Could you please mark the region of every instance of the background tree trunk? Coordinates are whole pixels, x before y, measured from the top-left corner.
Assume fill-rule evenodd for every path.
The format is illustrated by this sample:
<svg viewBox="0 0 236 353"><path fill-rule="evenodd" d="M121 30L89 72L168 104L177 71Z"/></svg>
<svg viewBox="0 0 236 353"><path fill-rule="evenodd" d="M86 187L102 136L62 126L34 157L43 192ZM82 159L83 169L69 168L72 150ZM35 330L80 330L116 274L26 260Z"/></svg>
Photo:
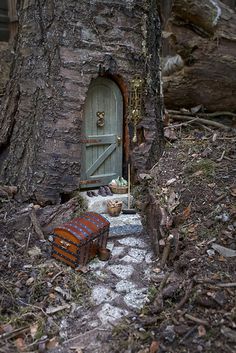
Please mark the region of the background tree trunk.
<svg viewBox="0 0 236 353"><path fill-rule="evenodd" d="M236 91L236 83L235 79L236 75L236 26L235 1L225 1L230 7L218 0L173 0L166 3L162 10L165 10L164 15L164 31L163 35L164 39L163 52L163 73L165 104L167 108L174 108L178 109L183 107L188 108L201 104L209 111L236 111L236 105L235 95Z"/></svg>

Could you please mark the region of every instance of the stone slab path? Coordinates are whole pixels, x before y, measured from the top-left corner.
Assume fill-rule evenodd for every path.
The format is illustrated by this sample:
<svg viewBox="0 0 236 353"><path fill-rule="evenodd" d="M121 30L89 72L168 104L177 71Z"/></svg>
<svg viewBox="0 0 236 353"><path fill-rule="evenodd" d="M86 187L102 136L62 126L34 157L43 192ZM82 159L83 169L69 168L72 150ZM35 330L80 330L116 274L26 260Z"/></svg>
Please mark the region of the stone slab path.
<svg viewBox="0 0 236 353"><path fill-rule="evenodd" d="M88 264L89 271L88 275L89 283L91 282L91 296L88 300L89 305L86 313L83 308L76 308L77 313L76 326L78 329L76 337L65 342L62 348L57 348L56 352L71 352L70 347L73 346L80 347L83 353L96 352L101 353L105 352L103 345L104 337L111 333L112 329L124 316L135 317L148 300L149 278L153 261L153 255L148 237L143 235L140 219L138 215L127 215L114 218L105 215L111 223L110 235L107 247L111 250L112 255L109 261L103 262L96 258ZM95 338L99 335L100 339Z"/></svg>

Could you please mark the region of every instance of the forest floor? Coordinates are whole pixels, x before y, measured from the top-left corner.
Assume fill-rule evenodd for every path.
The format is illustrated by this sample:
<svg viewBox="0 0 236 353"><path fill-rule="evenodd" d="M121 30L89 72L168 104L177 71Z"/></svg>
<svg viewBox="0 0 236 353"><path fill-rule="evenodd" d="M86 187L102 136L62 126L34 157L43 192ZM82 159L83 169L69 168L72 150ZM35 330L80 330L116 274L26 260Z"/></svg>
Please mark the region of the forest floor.
<svg viewBox="0 0 236 353"><path fill-rule="evenodd" d="M153 258L153 262L148 264L150 271L148 282L147 302L139 311L132 312L117 323L110 325L107 330L97 334L90 326L87 341L100 341L101 345L91 350L83 344L71 340L71 346L66 346L61 342L70 340L75 334L73 327L78 319L75 308L81 307L88 312L92 306L88 298L97 280L90 272L80 274L50 259L49 242L40 241L37 235L33 233L24 237L16 232L12 238L1 233L0 256L0 353L25 352L70 352L81 353L94 352L131 353L192 352L216 352L227 353L236 352L236 184L236 134L202 127L197 128L177 124L173 131L176 136L167 141L165 152L158 165L150 171L147 187L162 208L167 210L166 218L171 219L172 225L163 230L173 237L168 258L161 267L161 258ZM1 210L2 216L11 204L3 202ZM161 253L166 246L166 239L159 244ZM69 318L70 327L66 329L62 323ZM86 333L86 324L81 330Z"/></svg>

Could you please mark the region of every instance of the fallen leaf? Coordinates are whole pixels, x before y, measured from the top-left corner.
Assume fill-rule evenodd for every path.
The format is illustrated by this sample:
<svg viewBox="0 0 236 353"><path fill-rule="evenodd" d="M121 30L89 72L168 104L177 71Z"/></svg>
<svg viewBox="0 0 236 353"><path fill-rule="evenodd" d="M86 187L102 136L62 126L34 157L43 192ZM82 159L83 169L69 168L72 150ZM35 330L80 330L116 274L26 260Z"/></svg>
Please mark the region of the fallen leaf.
<svg viewBox="0 0 236 353"><path fill-rule="evenodd" d="M24 339L20 337L19 337L15 340L15 344L18 350L18 351L22 352L26 350L26 347Z"/></svg>
<svg viewBox="0 0 236 353"><path fill-rule="evenodd" d="M159 268L154 268L152 271L156 273L160 273L161 271L161 269Z"/></svg>
<svg viewBox="0 0 236 353"><path fill-rule="evenodd" d="M231 189L231 195L235 197L236 197L236 187L235 187Z"/></svg>
<svg viewBox="0 0 236 353"><path fill-rule="evenodd" d="M214 133L212 137L212 141L215 142L217 138L217 133Z"/></svg>
<svg viewBox="0 0 236 353"><path fill-rule="evenodd" d="M71 299L71 295L70 292L65 290L58 286L54 288L55 291L63 296L64 299L69 300Z"/></svg>
<svg viewBox="0 0 236 353"><path fill-rule="evenodd" d="M204 337L206 334L206 330L204 326L203 325L199 325L198 328L198 336L200 337Z"/></svg>
<svg viewBox="0 0 236 353"><path fill-rule="evenodd" d="M189 218L191 211L191 203L190 203L187 208L185 208L182 214L183 218L186 220L188 218Z"/></svg>
<svg viewBox="0 0 236 353"><path fill-rule="evenodd" d="M9 333L13 331L13 326L10 324L6 324L1 326L0 327L0 333Z"/></svg>
<svg viewBox="0 0 236 353"><path fill-rule="evenodd" d="M26 281L26 285L29 286L34 282L34 278L32 277L31 277Z"/></svg>
<svg viewBox="0 0 236 353"><path fill-rule="evenodd" d="M59 346L59 342L57 337L55 337L51 338L47 343L46 346L47 350L53 349Z"/></svg>
<svg viewBox="0 0 236 353"><path fill-rule="evenodd" d="M28 254L32 257L36 257L41 255L41 249L39 247L35 246L31 249L29 251L28 249Z"/></svg>
<svg viewBox="0 0 236 353"><path fill-rule="evenodd" d="M221 331L222 334L226 337L232 342L235 342L236 344L236 331L228 327L224 326L222 326Z"/></svg>
<svg viewBox="0 0 236 353"><path fill-rule="evenodd" d="M164 137L171 141L176 141L178 138L173 128L167 127L164 130Z"/></svg>
<svg viewBox="0 0 236 353"><path fill-rule="evenodd" d="M200 170L196 171L196 172L191 175L193 176L198 176L203 175L204 171L203 173L203 170Z"/></svg>
<svg viewBox="0 0 236 353"><path fill-rule="evenodd" d="M157 353L159 349L160 345L161 344L157 341L153 341L150 346L150 353Z"/></svg>
<svg viewBox="0 0 236 353"><path fill-rule="evenodd" d="M38 331L38 327L39 327L38 323L34 323L30 325L30 332L33 339L34 339Z"/></svg>
<svg viewBox="0 0 236 353"><path fill-rule="evenodd" d="M70 305L68 304L66 304L61 306L55 307L49 307L46 309L46 313L49 314L53 314L59 311L66 310L64 309L69 309L70 307Z"/></svg>
<svg viewBox="0 0 236 353"><path fill-rule="evenodd" d="M190 233L194 233L195 232L197 227L198 227L198 224L193 224L195 225L190 225L192 226L188 227L188 232Z"/></svg>
<svg viewBox="0 0 236 353"><path fill-rule="evenodd" d="M169 186L174 183L177 179L176 178L172 178L170 179L166 182L166 186Z"/></svg>
<svg viewBox="0 0 236 353"><path fill-rule="evenodd" d="M236 257L236 251L229 248L224 247L216 243L213 243L212 246L213 249L218 252L221 256L226 257Z"/></svg>
<svg viewBox="0 0 236 353"><path fill-rule="evenodd" d="M83 353L83 351L81 347L72 347L74 346L70 347L71 348L69 349L74 351L74 353Z"/></svg>

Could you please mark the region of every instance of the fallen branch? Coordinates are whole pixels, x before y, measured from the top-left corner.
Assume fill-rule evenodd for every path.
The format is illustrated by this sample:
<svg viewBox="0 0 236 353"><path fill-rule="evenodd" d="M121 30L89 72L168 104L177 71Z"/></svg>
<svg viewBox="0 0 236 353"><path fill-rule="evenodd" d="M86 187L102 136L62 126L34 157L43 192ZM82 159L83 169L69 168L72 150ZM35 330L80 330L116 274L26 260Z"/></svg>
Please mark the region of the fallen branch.
<svg viewBox="0 0 236 353"><path fill-rule="evenodd" d="M227 288L236 287L236 282L231 282L233 283L216 283L215 285L218 287Z"/></svg>
<svg viewBox="0 0 236 353"><path fill-rule="evenodd" d="M170 253L171 245L170 241L167 241L167 242L164 248L161 261L161 264L160 264L162 268L164 267L168 258Z"/></svg>
<svg viewBox="0 0 236 353"><path fill-rule="evenodd" d="M190 282L190 284L186 291L184 296L181 300L176 306L174 310L176 311L180 309L187 301L188 300L192 290L193 284L193 282Z"/></svg>
<svg viewBox="0 0 236 353"><path fill-rule="evenodd" d="M200 319L189 314L185 314L185 317L190 320L199 324L206 325L204 326L209 326L209 325L208 321L201 319Z"/></svg>
<svg viewBox="0 0 236 353"><path fill-rule="evenodd" d="M231 128L221 123L205 119L201 118L197 118L191 123L199 123L205 125L213 126L230 132ZM191 116L172 114L171 113L171 118L174 120L180 120L189 121L193 120L193 117Z"/></svg>
<svg viewBox="0 0 236 353"><path fill-rule="evenodd" d="M168 110L169 115L170 114L185 115L189 116L191 113L193 116L196 115L202 117L208 117L212 118L220 116L236 117L236 115L235 113L223 111L219 112L207 113L195 113L197 114L192 113L189 111L184 111L172 110Z"/></svg>

